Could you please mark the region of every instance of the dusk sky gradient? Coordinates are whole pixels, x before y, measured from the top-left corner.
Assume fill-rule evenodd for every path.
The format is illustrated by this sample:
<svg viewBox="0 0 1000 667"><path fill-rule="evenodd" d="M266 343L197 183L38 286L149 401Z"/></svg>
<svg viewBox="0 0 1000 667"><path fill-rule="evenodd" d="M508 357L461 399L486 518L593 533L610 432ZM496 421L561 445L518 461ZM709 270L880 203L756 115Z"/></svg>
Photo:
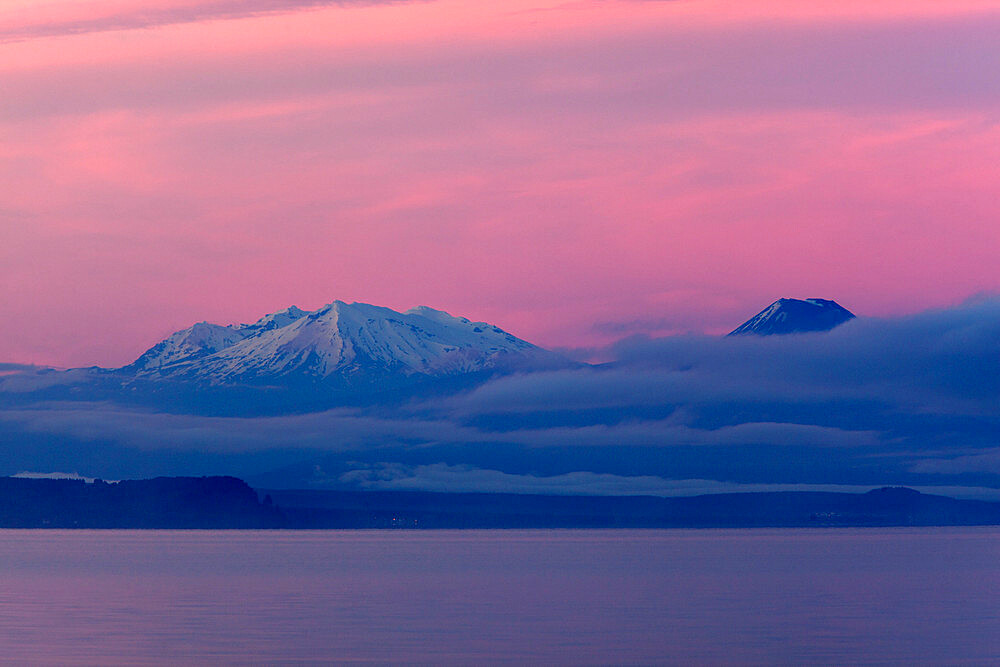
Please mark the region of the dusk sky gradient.
<svg viewBox="0 0 1000 667"><path fill-rule="evenodd" d="M779 2L580 0L344 2L257 0L0 1L0 362L70 366L126 364L168 333L199 321L246 322L292 304L311 309L339 298L403 309L422 304L493 323L544 347L604 345L629 334L720 333L733 328L779 296L832 298L859 315L898 317L1000 291L1000 3L983 1Z"/></svg>

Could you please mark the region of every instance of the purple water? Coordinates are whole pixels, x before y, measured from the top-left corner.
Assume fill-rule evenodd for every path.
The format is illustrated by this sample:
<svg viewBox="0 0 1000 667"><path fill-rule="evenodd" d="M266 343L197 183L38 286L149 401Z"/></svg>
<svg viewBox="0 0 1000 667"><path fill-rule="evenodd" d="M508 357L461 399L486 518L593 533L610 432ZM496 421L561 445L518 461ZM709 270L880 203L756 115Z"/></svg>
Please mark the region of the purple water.
<svg viewBox="0 0 1000 667"><path fill-rule="evenodd" d="M828 530L345 532L0 531L0 659L9 663L80 664L322 663L335 661L440 663L871 664L994 664L1000 660L1000 528Z"/></svg>

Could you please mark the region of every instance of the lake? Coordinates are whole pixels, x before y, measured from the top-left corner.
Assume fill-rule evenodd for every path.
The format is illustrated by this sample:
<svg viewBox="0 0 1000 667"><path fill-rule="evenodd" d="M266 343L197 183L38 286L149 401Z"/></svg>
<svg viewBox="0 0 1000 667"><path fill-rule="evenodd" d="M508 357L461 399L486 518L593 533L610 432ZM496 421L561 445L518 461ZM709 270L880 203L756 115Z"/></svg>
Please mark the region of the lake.
<svg viewBox="0 0 1000 667"><path fill-rule="evenodd" d="M81 664L236 664L341 662L631 664L984 664L1000 662L1000 527L920 529L804 529L584 531L0 531L0 660L10 663Z"/></svg>

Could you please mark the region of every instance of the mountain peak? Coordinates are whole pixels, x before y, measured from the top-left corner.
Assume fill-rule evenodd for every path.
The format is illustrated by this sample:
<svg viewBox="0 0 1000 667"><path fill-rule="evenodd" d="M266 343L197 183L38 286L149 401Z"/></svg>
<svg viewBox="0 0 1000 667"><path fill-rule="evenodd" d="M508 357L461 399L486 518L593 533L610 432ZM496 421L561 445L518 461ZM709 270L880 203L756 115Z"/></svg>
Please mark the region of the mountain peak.
<svg viewBox="0 0 1000 667"><path fill-rule="evenodd" d="M781 298L730 333L729 335L781 335L794 333L817 332L828 331L849 320L854 319L855 315L832 300L817 298L800 299L788 298Z"/></svg>
<svg viewBox="0 0 1000 667"><path fill-rule="evenodd" d="M264 316L253 324L247 325L241 325L239 329L250 330L255 329L259 331L268 330L285 326L307 315L309 313L293 305L289 307Z"/></svg>
<svg viewBox="0 0 1000 667"><path fill-rule="evenodd" d="M285 378L301 381L337 381L351 378L425 375L430 376L453 375L478 371L564 365L566 360L491 325L459 317L423 305L401 313L385 307L336 300L310 313L293 306L265 316L253 324L222 326L203 322L175 333L143 354L136 362L122 369L139 377L195 380L212 384L251 384L270 383Z"/></svg>

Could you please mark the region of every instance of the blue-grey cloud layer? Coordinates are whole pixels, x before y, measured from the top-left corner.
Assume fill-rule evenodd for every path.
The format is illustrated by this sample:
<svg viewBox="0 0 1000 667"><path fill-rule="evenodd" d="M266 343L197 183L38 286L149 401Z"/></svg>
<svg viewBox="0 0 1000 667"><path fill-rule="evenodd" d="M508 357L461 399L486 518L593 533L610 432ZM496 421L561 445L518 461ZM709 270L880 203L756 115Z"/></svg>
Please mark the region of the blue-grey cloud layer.
<svg viewBox="0 0 1000 667"><path fill-rule="evenodd" d="M71 470L97 477L223 472L245 475L272 485L597 493L683 493L691 489L846 488L884 484L1000 488L1000 299L984 298L956 307L893 320L858 319L826 334L762 338L676 337L627 339L608 350L618 361L600 367L503 377L464 393L389 407L345 408L300 415L232 418L146 412L107 403L72 402L11 405L0 412L0 472ZM26 382L9 375L3 383L23 390Z"/></svg>

